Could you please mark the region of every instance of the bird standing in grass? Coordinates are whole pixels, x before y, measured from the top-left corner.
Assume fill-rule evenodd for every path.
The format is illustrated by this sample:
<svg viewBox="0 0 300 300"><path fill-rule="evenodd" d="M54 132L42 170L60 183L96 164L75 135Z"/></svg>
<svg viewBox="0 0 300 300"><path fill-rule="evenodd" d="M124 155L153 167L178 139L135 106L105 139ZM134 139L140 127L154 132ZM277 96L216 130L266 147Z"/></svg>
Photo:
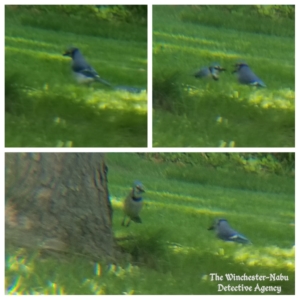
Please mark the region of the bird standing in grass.
<svg viewBox="0 0 300 300"><path fill-rule="evenodd" d="M215 230L217 237L225 241L229 241L246 244L248 243L251 244L251 242L245 237L230 227L229 222L225 219L216 219L214 223L211 227L208 228L208 230Z"/></svg>
<svg viewBox="0 0 300 300"><path fill-rule="evenodd" d="M226 70L225 68L221 67L218 63L214 63L209 67L205 67L196 72L194 75L197 78L211 78L215 80L218 80L219 78L219 73Z"/></svg>
<svg viewBox="0 0 300 300"><path fill-rule="evenodd" d="M253 72L248 65L244 62L240 62L235 65L235 70L231 73L236 73L238 81L242 84L245 84L253 86L262 87L266 87L266 86L262 80L253 73Z"/></svg>
<svg viewBox="0 0 300 300"><path fill-rule="evenodd" d="M102 79L94 69L88 64L78 48L74 47L70 47L63 55L64 56L68 56L72 58L72 66L71 66L75 79L80 83L87 83L87 84L91 83L95 81L100 82L108 86L112 85L108 82Z"/></svg>
<svg viewBox="0 0 300 300"><path fill-rule="evenodd" d="M121 225L125 227L125 220L127 216L129 219L126 225L128 227L130 224L131 220L137 223L142 223L142 221L140 217L139 218L139 214L143 206L143 202L142 195L145 191L143 186L141 182L137 181L135 181L133 185L132 189L124 201L123 212L124 210L124 217Z"/></svg>

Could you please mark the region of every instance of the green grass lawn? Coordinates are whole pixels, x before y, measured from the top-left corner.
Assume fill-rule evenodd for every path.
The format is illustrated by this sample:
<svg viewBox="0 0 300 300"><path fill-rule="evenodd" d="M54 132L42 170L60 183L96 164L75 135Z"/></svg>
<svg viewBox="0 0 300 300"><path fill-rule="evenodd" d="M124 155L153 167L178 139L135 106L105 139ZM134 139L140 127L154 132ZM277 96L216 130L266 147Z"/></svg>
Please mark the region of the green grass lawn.
<svg viewBox="0 0 300 300"><path fill-rule="evenodd" d="M251 14L250 9L238 10L231 12L224 6L203 7L199 6L153 6L153 13L153 146L158 147L294 147L295 134L295 25L293 19L273 18ZM267 87L260 89L239 84L233 72L235 63L240 60L246 61L254 72L263 80ZM197 70L217 61L226 71L221 73L219 81L196 79L193 75Z"/></svg>
<svg viewBox="0 0 300 300"><path fill-rule="evenodd" d="M6 83L5 147L147 147L147 27L140 24L102 21L94 18L80 17L73 15L68 16L53 12L42 12L37 9L25 9L11 6L6 8L5 23L5 55ZM100 83L95 83L91 86L79 86L73 79L70 67L71 59L61 55L71 45L78 47L88 61L96 70L102 78L108 81L114 86L124 86L142 89L141 93L136 94L123 90L117 90L105 86Z"/></svg>
<svg viewBox="0 0 300 300"><path fill-rule="evenodd" d="M25 294L189 294L277 294L277 292L254 290L258 283L260 288L272 286L281 286L280 294L295 294L295 229L294 225L295 213L294 176L278 175L267 172L255 173L231 166L217 168L205 165L192 166L180 163L168 163L153 159L149 161L136 154L107 154L109 191L114 210L113 217L113 230L121 248L131 255L131 260L125 259L116 264L106 265L100 262L94 264L89 260L80 256L71 256L64 259L48 256L42 257L38 254L33 254L23 249L6 248L6 287L10 293ZM122 203L136 178L145 185L145 204L141 214L142 224L133 223L127 228L121 226L122 216ZM207 230L215 218L226 218L234 228L243 234L251 241L253 245L244 245L222 241L215 237L214 232ZM231 273L237 275L268 275L273 274L288 276L288 280L264 281L211 281L210 273L217 273L221 276ZM253 292L218 292L218 284L252 286Z"/></svg>

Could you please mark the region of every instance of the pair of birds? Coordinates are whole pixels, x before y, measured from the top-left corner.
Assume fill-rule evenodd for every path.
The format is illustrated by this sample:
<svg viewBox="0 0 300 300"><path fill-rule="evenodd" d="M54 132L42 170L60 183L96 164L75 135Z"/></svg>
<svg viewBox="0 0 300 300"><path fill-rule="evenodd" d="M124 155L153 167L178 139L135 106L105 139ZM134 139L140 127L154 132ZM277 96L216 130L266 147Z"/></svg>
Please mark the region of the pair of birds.
<svg viewBox="0 0 300 300"><path fill-rule="evenodd" d="M125 198L123 208L124 213L124 217L121 226L129 226L131 221L138 223L142 223L141 219L139 215L142 209L143 205L143 200L142 195L145 191L144 187L140 181L135 181L131 190L127 197ZM216 219L214 223L208 230L215 230L217 237L223 240L246 244L248 243L251 244L251 242L244 236L233 229L231 227L226 219ZM125 224L126 218L130 218L129 219L126 225Z"/></svg>
<svg viewBox="0 0 300 300"><path fill-rule="evenodd" d="M231 73L236 73L238 81L242 84L245 84L253 86L262 87L266 87L266 86L262 80L254 73L248 65L248 64L244 62L240 62L235 64L235 70ZM218 81L220 72L225 71L227 70L219 65L219 64L215 63L208 67L205 67L196 72L194 75L197 78L211 78Z"/></svg>

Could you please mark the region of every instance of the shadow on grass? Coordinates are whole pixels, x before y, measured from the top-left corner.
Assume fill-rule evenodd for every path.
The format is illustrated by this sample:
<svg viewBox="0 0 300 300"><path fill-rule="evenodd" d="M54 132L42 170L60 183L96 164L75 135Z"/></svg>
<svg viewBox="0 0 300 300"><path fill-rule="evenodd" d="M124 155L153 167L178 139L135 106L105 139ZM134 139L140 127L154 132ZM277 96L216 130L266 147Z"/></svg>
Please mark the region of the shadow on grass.
<svg viewBox="0 0 300 300"><path fill-rule="evenodd" d="M5 141L6 147L53 147L57 146L92 147L145 147L147 144L147 115L145 111L139 111L133 108L130 103L123 101L123 109L109 108L109 105L100 108L95 105L88 104L81 96L77 97L68 93L59 92L58 94L50 93L46 91L34 91L34 95L30 95L31 91L26 90L16 83L15 77L6 77L6 103L5 107L6 113L5 119L6 131Z"/></svg>
<svg viewBox="0 0 300 300"><path fill-rule="evenodd" d="M164 229L160 228L152 231L143 232L134 236L129 236L117 239L116 239L122 252L130 254L132 262L137 265L146 267L152 269L158 270L162 270L166 268L167 246L164 241L166 237L166 233Z"/></svg>

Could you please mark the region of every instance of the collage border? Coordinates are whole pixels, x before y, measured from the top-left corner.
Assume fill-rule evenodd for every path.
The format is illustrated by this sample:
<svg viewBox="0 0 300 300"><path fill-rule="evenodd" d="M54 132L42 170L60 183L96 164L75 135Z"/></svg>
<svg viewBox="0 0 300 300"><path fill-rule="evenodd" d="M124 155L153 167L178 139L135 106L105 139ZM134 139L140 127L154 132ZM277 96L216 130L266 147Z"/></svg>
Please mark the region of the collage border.
<svg viewBox="0 0 300 300"><path fill-rule="evenodd" d="M1 181L1 190L3 190L4 195L3 199L5 199L5 153L22 152L66 152L87 152L116 153L157 152L205 152L209 153L213 152L217 153L232 152L258 152L262 153L271 152L294 152L296 156L295 177L295 216L299 215L299 206L296 201L298 194L299 186L298 173L300 169L300 165L297 152L299 153L299 137L296 136L299 131L298 121L299 119L299 109L295 109L295 147L291 148L279 148L275 147L269 148L210 148L195 147L197 148L169 147L162 147L152 148L152 116L152 54L152 32L153 28L152 19L152 12L153 5L234 5L236 4L249 5L257 4L262 5L268 5L273 4L284 5L283 1L247 1L245 4L240 1L179 1L160 1L154 0L142 1L129 1L119 0L114 3L107 3L110 1L85 1L88 3L81 3L84 1L47 1L43 4L42 1L5 1L1 7L1 14L3 17L3 47L1 47L3 62L2 64L3 68L3 80L1 80L2 87L2 91L5 91L4 79L5 57L5 18L4 9L5 5L21 5L26 4L39 5L51 5L62 4L69 5L80 4L84 5L101 4L105 4L148 5L148 49L147 53L148 61L148 82L147 86L148 100L148 121L147 119L148 135L147 140L148 146L141 148L59 148L52 147L42 148L23 148L19 147L5 148L5 124L1 121L1 131L3 135L0 146L3 150L3 155L0 156L0 163L3 168L3 178ZM293 0L285 4L294 4L296 7L295 27L296 25L295 44L295 54L299 48L299 25L300 15L297 2ZM299 83L299 76L300 64L297 56L295 55L295 75L296 81L295 90L297 100L297 87ZM299 261L296 257L296 271L295 296L299 295L299 289L296 285L299 278L297 271L300 265ZM4 222L2 222L3 241L1 249L2 258L5 258L4 243L5 229ZM298 246L299 236L298 231L299 229L298 222L296 222L295 237L295 242ZM3 92L2 110L4 122L5 117L5 97ZM3 220L5 220L5 204L3 200ZM208 296L200 295L206 299L219 296ZM256 295L244 295L248 298L253 299ZM3 267L3 282L5 277L5 270ZM280 298L286 296L276 296L276 299ZM298 257L298 252L296 247L296 254ZM221 297L232 297L226 295ZM137 296L141 298L146 296ZM154 296L158 298L163 296ZM267 296L272 298L273 296Z"/></svg>

